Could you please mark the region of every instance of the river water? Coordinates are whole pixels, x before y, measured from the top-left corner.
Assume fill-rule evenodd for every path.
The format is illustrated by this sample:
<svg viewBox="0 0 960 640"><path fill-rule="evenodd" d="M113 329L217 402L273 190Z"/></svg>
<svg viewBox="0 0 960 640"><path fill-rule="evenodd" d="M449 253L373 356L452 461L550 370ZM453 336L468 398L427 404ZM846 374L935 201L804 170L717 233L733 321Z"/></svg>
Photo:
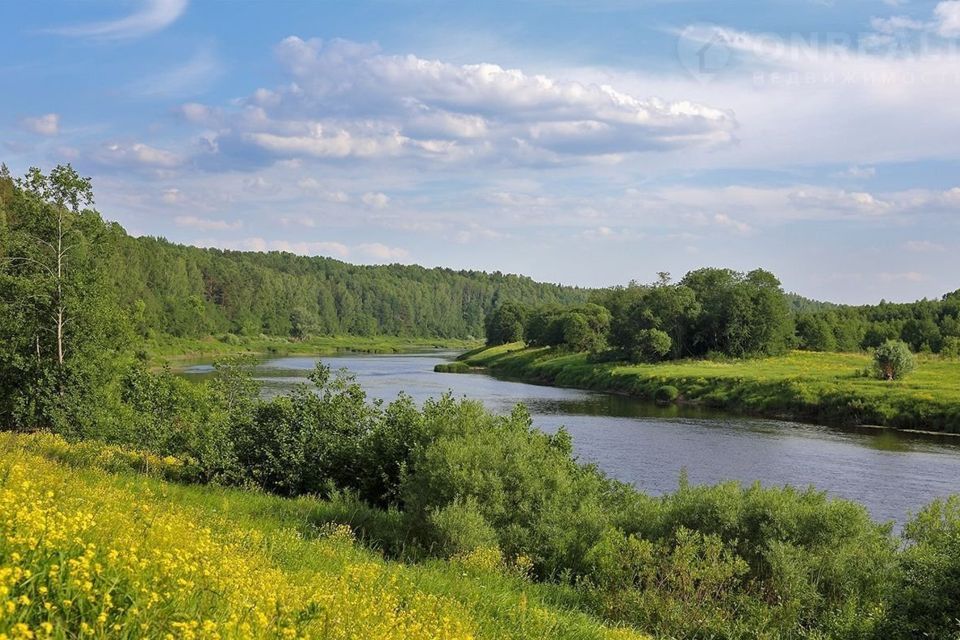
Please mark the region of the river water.
<svg viewBox="0 0 960 640"><path fill-rule="evenodd" d="M909 515L935 498L960 492L960 445L947 438L936 440L867 431L847 431L823 426L762 419L753 419L674 407L660 408L623 396L527 384L499 379L483 374L435 374L433 365L451 360L455 354L431 352L420 354L384 355L346 355L326 357L286 357L264 360L257 366L256 375L264 384L265 394L277 395L304 381L319 359L334 369L344 368L352 372L371 398L394 399L402 390L419 403L448 391L483 402L493 412L508 412L516 403L526 404L537 427L549 433L564 425L572 436L575 453L581 461L596 463L606 473L653 495L675 490L682 469L686 469L691 482L711 484L729 480L768 485L814 486L831 494L863 503L876 520L903 523ZM210 364L196 364L183 369L184 376L200 379L210 374Z"/></svg>

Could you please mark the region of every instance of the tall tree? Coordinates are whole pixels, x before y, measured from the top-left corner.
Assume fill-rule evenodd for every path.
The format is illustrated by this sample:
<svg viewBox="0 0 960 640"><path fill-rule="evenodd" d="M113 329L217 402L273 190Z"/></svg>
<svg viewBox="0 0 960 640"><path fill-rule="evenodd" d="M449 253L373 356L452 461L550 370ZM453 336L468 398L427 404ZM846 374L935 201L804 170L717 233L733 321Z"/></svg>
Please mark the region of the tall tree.
<svg viewBox="0 0 960 640"><path fill-rule="evenodd" d="M47 176L35 167L15 182L10 203L5 205L7 218L0 269L0 339L4 346L0 361L3 394L0 400L0 420L23 428L50 427L66 430L82 429L94 422L98 404L103 404L109 387L111 362L124 345L123 314L116 308L114 292L106 286L105 267L115 228L105 224L89 206L94 201L90 179L81 177L70 165L56 167Z"/></svg>

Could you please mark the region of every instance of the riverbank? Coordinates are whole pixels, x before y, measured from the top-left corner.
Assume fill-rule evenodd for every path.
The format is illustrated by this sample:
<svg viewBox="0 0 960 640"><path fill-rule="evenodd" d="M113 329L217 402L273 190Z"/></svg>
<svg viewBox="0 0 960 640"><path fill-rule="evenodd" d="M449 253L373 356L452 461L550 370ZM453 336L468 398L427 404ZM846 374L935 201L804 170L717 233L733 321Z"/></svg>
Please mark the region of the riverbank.
<svg viewBox="0 0 960 640"><path fill-rule="evenodd" d="M319 336L301 340L268 336L244 337L228 334L220 337L190 338L181 338L166 336L151 339L146 342L144 350L148 359L155 364L233 355L266 355L275 356L298 355L313 355L320 356L346 352L380 354L400 353L435 349L458 350L477 348L477 341L440 338L411 338L391 336Z"/></svg>
<svg viewBox="0 0 960 640"><path fill-rule="evenodd" d="M845 426L868 425L943 433L960 433L960 362L931 357L920 357L918 369L905 380L894 382L879 381L869 376L870 357L864 354L796 352L774 358L720 361L688 360L650 365L590 362L588 355L551 348L525 348L520 344L470 350L458 359L469 371L481 366L496 375L534 383L627 394L644 400L696 404L738 413Z"/></svg>

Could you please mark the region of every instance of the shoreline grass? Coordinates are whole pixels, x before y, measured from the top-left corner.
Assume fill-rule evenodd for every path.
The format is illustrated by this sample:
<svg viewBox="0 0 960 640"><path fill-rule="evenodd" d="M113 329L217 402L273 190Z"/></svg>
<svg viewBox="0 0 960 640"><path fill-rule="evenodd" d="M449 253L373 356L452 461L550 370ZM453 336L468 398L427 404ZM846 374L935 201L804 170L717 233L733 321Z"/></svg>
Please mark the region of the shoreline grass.
<svg viewBox="0 0 960 640"><path fill-rule="evenodd" d="M867 374L872 360L865 354L820 353L795 351L779 357L738 360L687 360L654 364L631 364L611 362L591 362L588 355L555 348L527 348L518 343L468 352L459 359L468 367L483 367L495 374L528 382L625 394L655 403L663 388L675 387L677 403L694 404L743 414L810 421L841 426L873 425L898 429L960 434L960 361L920 356L917 370L904 380L891 382L876 380Z"/></svg>

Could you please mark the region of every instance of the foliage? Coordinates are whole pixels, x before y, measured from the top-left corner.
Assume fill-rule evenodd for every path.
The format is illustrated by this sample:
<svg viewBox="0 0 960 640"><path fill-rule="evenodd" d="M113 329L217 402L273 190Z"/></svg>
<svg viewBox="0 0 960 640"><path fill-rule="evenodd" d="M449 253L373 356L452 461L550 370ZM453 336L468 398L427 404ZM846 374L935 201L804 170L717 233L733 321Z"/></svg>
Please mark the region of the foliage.
<svg viewBox="0 0 960 640"><path fill-rule="evenodd" d="M820 307L808 305L798 312L797 321L798 340L801 348L822 351L833 350L856 351L879 347L888 340L901 340L907 343L912 351L940 353L954 358L960 336L960 290L943 296L940 300L923 300L904 304L881 302L877 305Z"/></svg>
<svg viewBox="0 0 960 640"><path fill-rule="evenodd" d="M671 404L677 401L680 396L680 392L675 386L669 385L665 385L660 387L659 387L655 393L654 399L659 404Z"/></svg>
<svg viewBox="0 0 960 640"><path fill-rule="evenodd" d="M665 358L678 359L687 355L701 356L716 353L737 357L779 354L785 352L793 341L793 324L786 298L776 277L760 269L746 274L720 269L702 269L690 273L678 284L670 284L669 274L661 274L661 282L647 287L636 284L595 292L591 298L592 304L568 307L548 306L537 308L525 314L517 309L509 314L511 328L526 314L523 339L529 346L563 346L576 351L599 352L610 346L615 353L634 362L656 362ZM516 331L499 333L495 345L516 341ZM501 313L489 319L490 326L500 326L504 321Z"/></svg>
<svg viewBox="0 0 960 640"><path fill-rule="evenodd" d="M903 553L902 565L896 590L898 596L892 601L890 614L883 630L890 637L915 637L944 638L955 637L960 630L960 538L960 497L953 496L945 500L939 500L926 507L906 526L905 537L910 543Z"/></svg>
<svg viewBox="0 0 960 640"><path fill-rule="evenodd" d="M7 223L0 228L0 346L0 423L25 429L44 427L69 432L81 424L95 425L103 435L109 428L103 411L114 403L109 391L127 340L125 316L118 304L116 292L109 287L109 272L105 267L110 251L109 245L118 238L118 228L104 224L95 210L85 208L93 202L91 184L66 164L44 174L34 167L11 188L11 197L3 199Z"/></svg>
<svg viewBox="0 0 960 640"><path fill-rule="evenodd" d="M594 303L569 307L561 307L553 305L536 308L528 315L523 337L528 344L538 346L564 346L579 351L594 351L602 349L606 344L606 337L609 331L611 316L605 308Z"/></svg>
<svg viewBox="0 0 960 640"><path fill-rule="evenodd" d="M485 321L485 330L486 342L488 346L495 346L515 342L522 339L527 312L525 307L518 303L510 302L501 305L488 315Z"/></svg>
<svg viewBox="0 0 960 640"><path fill-rule="evenodd" d="M877 348L874 355L874 366L877 377L882 380L892 381L902 379L916 368L916 361L907 344L903 342L890 340Z"/></svg>

